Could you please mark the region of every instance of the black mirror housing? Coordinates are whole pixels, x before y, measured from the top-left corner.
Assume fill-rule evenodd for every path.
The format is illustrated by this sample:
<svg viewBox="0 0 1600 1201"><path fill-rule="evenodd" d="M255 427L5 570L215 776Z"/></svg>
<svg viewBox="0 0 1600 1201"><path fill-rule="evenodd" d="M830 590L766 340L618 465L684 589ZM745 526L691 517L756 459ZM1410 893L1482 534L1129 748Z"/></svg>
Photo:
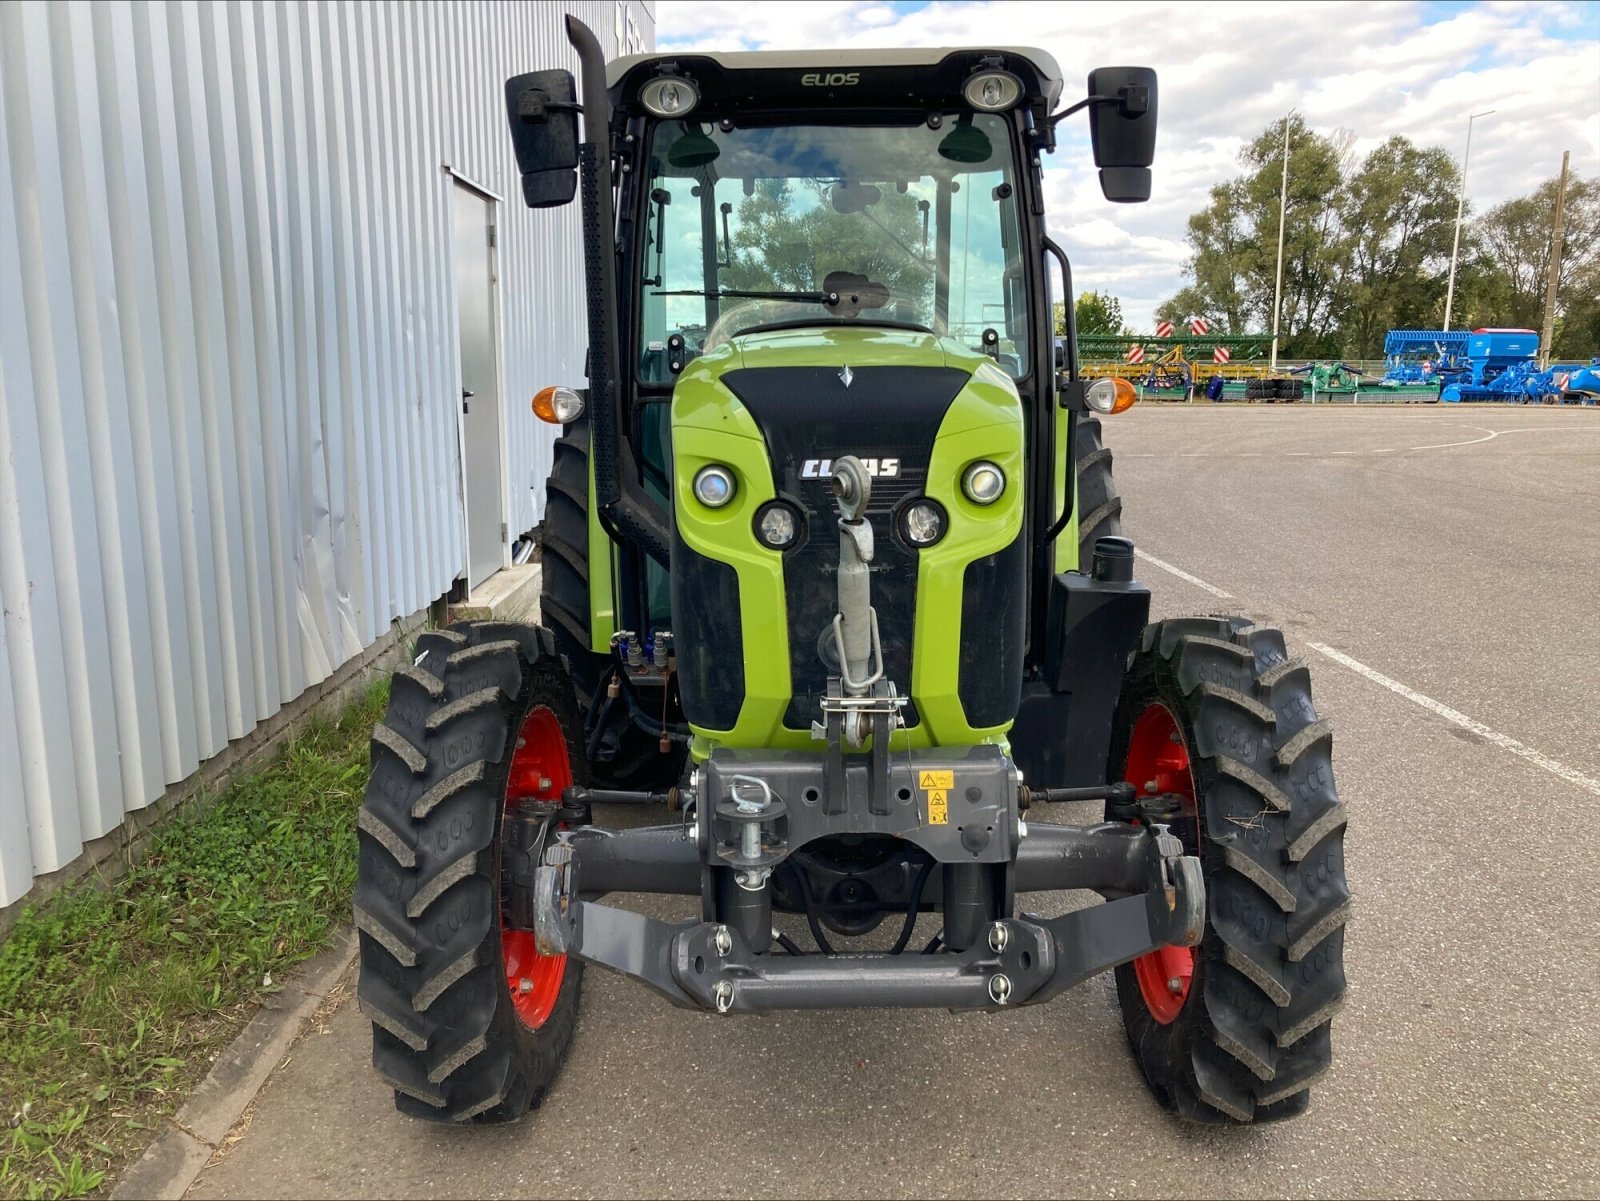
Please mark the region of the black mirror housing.
<svg viewBox="0 0 1600 1201"><path fill-rule="evenodd" d="M554 207L571 202L577 190L578 138L576 87L573 75L564 69L526 73L506 80L506 104L511 136L522 179L524 200L532 208Z"/></svg>
<svg viewBox="0 0 1600 1201"><path fill-rule="evenodd" d="M1109 201L1122 203L1148 201L1151 190L1151 165L1154 155L1157 121L1157 78L1155 70L1145 67L1103 67L1092 70L1088 78L1089 95L1108 98L1090 105L1090 131L1095 161L1100 170L1102 192Z"/></svg>

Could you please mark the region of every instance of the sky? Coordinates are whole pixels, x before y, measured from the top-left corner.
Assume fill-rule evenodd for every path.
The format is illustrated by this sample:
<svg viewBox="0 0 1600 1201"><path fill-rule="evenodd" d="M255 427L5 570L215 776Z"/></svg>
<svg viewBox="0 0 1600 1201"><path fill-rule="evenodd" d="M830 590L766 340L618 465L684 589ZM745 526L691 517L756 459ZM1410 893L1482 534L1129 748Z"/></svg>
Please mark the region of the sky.
<svg viewBox="0 0 1600 1201"><path fill-rule="evenodd" d="M734 50L1018 44L1043 47L1061 64L1065 104L1081 96L1088 71L1098 65L1146 64L1159 70L1159 127L1152 199L1142 205L1111 205L1101 196L1088 142L1086 113L1065 119L1045 174L1050 230L1072 258L1075 288L1116 294L1132 329L1150 330L1155 308L1183 284L1186 218L1204 205L1211 185L1238 174L1242 146L1293 108L1319 133L1350 129L1359 157L1395 133L1448 150L1461 160L1470 113L1497 110L1475 121L1467 182L1468 203L1480 211L1558 175L1563 150L1571 150L1574 174L1600 176L1600 0L1574 2L1272 2L1262 0L1162 3L1026 0L895 2L869 0L657 0L657 48Z"/></svg>

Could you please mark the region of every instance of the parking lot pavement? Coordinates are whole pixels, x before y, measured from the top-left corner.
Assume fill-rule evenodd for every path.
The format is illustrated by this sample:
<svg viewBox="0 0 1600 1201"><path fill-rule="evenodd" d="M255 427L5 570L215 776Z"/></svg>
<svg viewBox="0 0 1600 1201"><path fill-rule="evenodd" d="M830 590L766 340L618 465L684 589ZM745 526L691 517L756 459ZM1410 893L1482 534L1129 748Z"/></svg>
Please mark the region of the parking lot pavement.
<svg viewBox="0 0 1600 1201"><path fill-rule="evenodd" d="M540 1112L511 1129L447 1129L403 1120L368 1067L368 1026L350 1001L306 1037L260 1097L241 1138L195 1185L196 1197L906 1196L1036 1195L1437 1196L1596 1195L1600 1185L1600 929L1593 900L1600 803L1600 524L1600 410L1481 407L1172 407L1141 407L1107 422L1126 518L1160 615L1229 610L1279 622L1311 664L1318 707L1335 722L1338 783L1353 815L1346 850L1357 909L1346 943L1351 997L1334 1024L1336 1062L1300 1121L1253 1130L1195 1130L1168 1120L1145 1093L1126 1050L1108 977L1045 1005L998 1016L911 1012L819 1012L726 1021L676 1010L620 978L590 971L580 1032L563 1076Z"/></svg>

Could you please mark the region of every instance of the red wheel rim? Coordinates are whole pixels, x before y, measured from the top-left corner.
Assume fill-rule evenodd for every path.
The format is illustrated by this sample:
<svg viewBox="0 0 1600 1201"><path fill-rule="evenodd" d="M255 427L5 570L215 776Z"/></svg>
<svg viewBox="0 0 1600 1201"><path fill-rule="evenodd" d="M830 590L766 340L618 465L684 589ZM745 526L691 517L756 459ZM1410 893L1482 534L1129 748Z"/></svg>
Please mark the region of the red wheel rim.
<svg viewBox="0 0 1600 1201"><path fill-rule="evenodd" d="M573 783L564 732L554 711L540 705L531 711L521 726L513 752L505 799L506 809L515 809L523 800L534 799L559 803L563 791ZM567 955L546 956L538 952L534 935L529 931L502 928L501 942L507 987L518 1019L530 1029L538 1029L548 1020L559 996L567 966Z"/></svg>
<svg viewBox="0 0 1600 1201"><path fill-rule="evenodd" d="M1143 795L1171 793L1183 798L1181 809L1186 816L1197 817L1196 793L1189 755L1175 717L1166 706L1156 702L1145 709L1135 723L1129 747L1124 778ZM1178 1016L1190 995L1195 959L1193 948L1165 946L1134 960L1132 966L1143 999L1152 1018L1161 1025L1171 1024Z"/></svg>

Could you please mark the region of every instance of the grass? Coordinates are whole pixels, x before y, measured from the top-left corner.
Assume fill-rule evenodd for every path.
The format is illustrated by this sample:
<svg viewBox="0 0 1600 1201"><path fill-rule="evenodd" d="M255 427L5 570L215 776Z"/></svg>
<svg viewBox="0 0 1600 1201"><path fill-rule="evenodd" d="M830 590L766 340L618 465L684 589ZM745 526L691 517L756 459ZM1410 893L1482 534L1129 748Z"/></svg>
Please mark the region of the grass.
<svg viewBox="0 0 1600 1201"><path fill-rule="evenodd" d="M263 998L277 989L291 966L323 948L348 915L356 868L355 815L366 780L368 732L381 714L388 688L380 683L338 721L305 730L267 769L232 784L201 812L157 827L143 862L107 888L86 883L23 913L0 954L0 1197L72 1197L98 1191L152 1140L161 1117L175 1110Z"/></svg>

